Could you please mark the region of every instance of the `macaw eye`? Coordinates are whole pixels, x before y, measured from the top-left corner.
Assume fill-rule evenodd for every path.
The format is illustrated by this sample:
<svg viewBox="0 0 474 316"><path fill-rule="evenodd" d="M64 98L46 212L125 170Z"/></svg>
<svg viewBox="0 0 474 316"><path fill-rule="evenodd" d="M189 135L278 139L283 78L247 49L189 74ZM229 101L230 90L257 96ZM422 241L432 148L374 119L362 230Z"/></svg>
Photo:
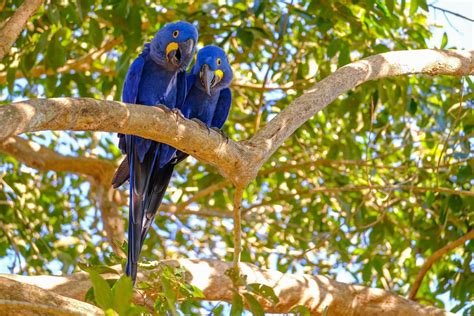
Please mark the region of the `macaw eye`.
<svg viewBox="0 0 474 316"><path fill-rule="evenodd" d="M177 38L179 34L179 31L177 30L176 29L173 33L173 38Z"/></svg>
<svg viewBox="0 0 474 316"><path fill-rule="evenodd" d="M216 60L218 66L222 65L221 64L221 59L219 58L217 58L217 62Z"/></svg>

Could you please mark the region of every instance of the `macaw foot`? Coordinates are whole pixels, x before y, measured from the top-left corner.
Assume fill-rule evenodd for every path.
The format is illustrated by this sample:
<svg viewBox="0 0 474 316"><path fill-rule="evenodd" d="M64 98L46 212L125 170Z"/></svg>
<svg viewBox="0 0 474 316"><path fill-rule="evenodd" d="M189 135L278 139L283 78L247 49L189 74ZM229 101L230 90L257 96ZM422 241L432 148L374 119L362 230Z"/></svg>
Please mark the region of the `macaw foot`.
<svg viewBox="0 0 474 316"><path fill-rule="evenodd" d="M182 112L181 113L180 109L176 108L172 108L174 109L171 109L171 112L177 116L178 118L178 116L184 118L184 116Z"/></svg>
<svg viewBox="0 0 474 316"><path fill-rule="evenodd" d="M210 135L210 130L208 126L203 122L200 120L196 118L192 118L191 120L197 123L202 127L206 128L208 131L208 135Z"/></svg>
<svg viewBox="0 0 474 316"><path fill-rule="evenodd" d="M211 127L211 129L217 132L223 137L226 139L226 143L227 145L230 139L222 130L216 127Z"/></svg>

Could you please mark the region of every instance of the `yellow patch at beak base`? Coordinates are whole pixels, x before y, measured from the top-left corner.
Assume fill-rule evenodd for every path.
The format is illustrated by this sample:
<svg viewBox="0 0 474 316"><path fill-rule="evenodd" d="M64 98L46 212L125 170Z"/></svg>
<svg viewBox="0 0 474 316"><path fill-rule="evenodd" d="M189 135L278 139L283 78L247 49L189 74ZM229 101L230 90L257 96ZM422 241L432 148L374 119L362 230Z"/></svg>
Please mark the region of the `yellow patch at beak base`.
<svg viewBox="0 0 474 316"><path fill-rule="evenodd" d="M222 80L223 76L223 71L219 69L218 68L215 72L215 75L218 77L219 81Z"/></svg>
<svg viewBox="0 0 474 316"><path fill-rule="evenodd" d="M168 44L166 48L166 55L167 55L172 51L174 51L178 49L178 43L174 42L172 42Z"/></svg>

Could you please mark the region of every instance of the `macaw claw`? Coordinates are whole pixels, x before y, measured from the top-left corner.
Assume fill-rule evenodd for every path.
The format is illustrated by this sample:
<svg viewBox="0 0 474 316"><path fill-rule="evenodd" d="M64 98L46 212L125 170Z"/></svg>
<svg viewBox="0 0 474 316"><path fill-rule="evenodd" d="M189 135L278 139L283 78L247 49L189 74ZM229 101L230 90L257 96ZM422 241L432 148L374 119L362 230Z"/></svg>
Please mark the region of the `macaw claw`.
<svg viewBox="0 0 474 316"><path fill-rule="evenodd" d="M183 117L184 119L184 116L180 109L178 108L174 108L170 110L172 111L171 112L177 116Z"/></svg>
<svg viewBox="0 0 474 316"><path fill-rule="evenodd" d="M191 120L195 122L202 127L206 128L208 131L208 135L210 135L210 130L208 126L203 122L200 120L196 118L191 118Z"/></svg>
<svg viewBox="0 0 474 316"><path fill-rule="evenodd" d="M211 129L215 131L220 134L220 135L226 139L226 143L227 145L230 139L222 130L216 127L211 127Z"/></svg>

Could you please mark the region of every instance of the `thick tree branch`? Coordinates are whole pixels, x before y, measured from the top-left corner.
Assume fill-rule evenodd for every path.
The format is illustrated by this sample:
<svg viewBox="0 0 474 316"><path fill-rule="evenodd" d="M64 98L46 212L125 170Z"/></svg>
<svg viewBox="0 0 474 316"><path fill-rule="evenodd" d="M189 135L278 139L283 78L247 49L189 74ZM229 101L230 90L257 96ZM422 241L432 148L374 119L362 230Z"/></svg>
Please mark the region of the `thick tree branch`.
<svg viewBox="0 0 474 316"><path fill-rule="evenodd" d="M8 53L11 47L14 43L23 29L25 24L28 20L38 9L42 4L45 0L25 0L22 4L9 19L3 26L0 30L0 61Z"/></svg>
<svg viewBox="0 0 474 316"><path fill-rule="evenodd" d="M240 263L240 270L247 278L247 282L265 284L272 287L279 300L278 305L271 305L267 300L259 299L266 312L285 313L297 305L304 305L315 315L321 315L326 308L328 315L399 315L449 315L449 313L436 308L421 305L383 290L368 288L363 286L344 284L323 276L299 275L289 275L276 271L259 268L252 264ZM183 260L167 260L161 262L170 265L184 267L189 274L189 282L204 291L205 300L231 302L233 285L230 279L226 276L225 272L232 267L232 263L228 263L215 260ZM91 286L86 273L79 273L72 276L64 277L2 275L2 277L37 286L54 292L61 295L77 299L83 299L86 291Z"/></svg>
<svg viewBox="0 0 474 316"><path fill-rule="evenodd" d="M53 150L22 138L18 137L10 137L0 142L0 151L14 157L21 162L33 168L44 171L68 172L92 177L101 184L109 186L114 172L116 168L115 164L109 161L95 158L79 157L66 156L59 154Z"/></svg>
<svg viewBox="0 0 474 316"><path fill-rule="evenodd" d="M292 103L248 141L236 142L231 141L227 142L219 133L205 129L196 123L185 119L163 107L154 108L137 105L129 105L112 101L99 101L91 99L74 99L68 98L24 101L8 105L0 108L0 119L6 127L0 131L0 140L19 133L43 130L97 130L133 134L169 144L205 162L215 165L223 176L227 178L236 186L244 186L254 179L261 166L296 129L340 95L364 82L387 77L419 73L433 75L449 75L460 76L474 74L473 65L474 51L414 50L393 52L372 56L343 67L325 79L317 83L313 87Z"/></svg>
<svg viewBox="0 0 474 316"><path fill-rule="evenodd" d="M410 51L398 51L375 55L353 63L346 65L316 84L286 108L255 135L250 139L249 144L254 147L264 148L264 153L257 163L257 170L278 148L294 131L318 112L327 106L339 96L365 82L388 77L413 74L444 75L462 76L474 74L474 51L423 50L414 50Z"/></svg>
<svg viewBox="0 0 474 316"><path fill-rule="evenodd" d="M6 138L19 133L45 130L80 130L120 132L126 134L133 134L158 141L170 144L178 149L190 154L201 160L215 165L223 175L238 183L239 173L243 168L242 164L246 157L249 162L252 154L244 144L225 140L223 136L213 130L209 130L192 121L188 120L164 107L151 107L133 104L126 104L114 101L102 101L86 98L79 99L69 98L58 98L56 99L38 99L20 102L0 107L0 120L4 123L4 127L0 131L0 141Z"/></svg>
<svg viewBox="0 0 474 316"><path fill-rule="evenodd" d="M414 300L424 278L426 274L435 262L442 258L446 254L456 248L463 245L468 240L474 239L474 230L472 230L460 238L448 244L442 248L433 253L424 263L421 268L418 274L410 292L408 296L409 299Z"/></svg>
<svg viewBox="0 0 474 316"><path fill-rule="evenodd" d="M45 290L40 286L31 285L12 278L7 275L6 277L0 277L0 314L5 315L103 315L102 310L94 306L69 297L65 297L53 292ZM47 277L42 279L46 280Z"/></svg>

